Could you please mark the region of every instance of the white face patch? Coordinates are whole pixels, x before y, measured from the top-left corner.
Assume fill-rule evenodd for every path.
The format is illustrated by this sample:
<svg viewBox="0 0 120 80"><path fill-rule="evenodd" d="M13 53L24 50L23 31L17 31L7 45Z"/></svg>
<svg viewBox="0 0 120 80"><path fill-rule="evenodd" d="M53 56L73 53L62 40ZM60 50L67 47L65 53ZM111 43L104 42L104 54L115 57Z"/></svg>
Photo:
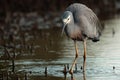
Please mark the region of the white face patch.
<svg viewBox="0 0 120 80"><path fill-rule="evenodd" d="M70 15L65 19L63 19L63 22L67 24L68 23L70 23Z"/></svg>

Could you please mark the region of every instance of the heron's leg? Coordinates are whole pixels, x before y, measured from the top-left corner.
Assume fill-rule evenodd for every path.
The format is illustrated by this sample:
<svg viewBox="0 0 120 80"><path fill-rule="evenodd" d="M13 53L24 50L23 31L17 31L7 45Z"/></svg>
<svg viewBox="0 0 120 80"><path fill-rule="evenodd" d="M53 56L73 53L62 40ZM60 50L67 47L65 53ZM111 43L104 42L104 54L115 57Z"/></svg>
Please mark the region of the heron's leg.
<svg viewBox="0 0 120 80"><path fill-rule="evenodd" d="M78 58L78 50L76 41L74 41L75 49L76 53L75 58L70 69L69 73L72 74L73 74L73 67L75 66L77 58Z"/></svg>
<svg viewBox="0 0 120 80"><path fill-rule="evenodd" d="M83 43L84 45L84 52L83 59L84 57L83 64L83 73L85 71L86 65L86 40L88 39L85 38Z"/></svg>

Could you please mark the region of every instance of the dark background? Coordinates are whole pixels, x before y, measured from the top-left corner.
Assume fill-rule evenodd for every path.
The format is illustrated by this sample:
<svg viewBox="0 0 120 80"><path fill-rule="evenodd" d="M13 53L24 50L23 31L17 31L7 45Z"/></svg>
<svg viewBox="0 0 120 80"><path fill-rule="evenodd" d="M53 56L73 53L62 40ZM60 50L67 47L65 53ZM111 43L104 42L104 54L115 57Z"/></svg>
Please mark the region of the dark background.
<svg viewBox="0 0 120 80"><path fill-rule="evenodd" d="M104 19L109 16L111 16L117 13L119 13L120 8L118 7L117 7L120 3L120 0L0 0L0 20L4 22L4 20L9 14L9 16L13 14L15 12L20 12L24 13L35 12L39 13L39 14L44 16L45 15L49 13L47 12L58 13L62 11L69 5L72 3L82 3L86 5L92 9L101 19ZM105 16L106 16L106 17L102 17ZM119 4L117 4L118 2Z"/></svg>

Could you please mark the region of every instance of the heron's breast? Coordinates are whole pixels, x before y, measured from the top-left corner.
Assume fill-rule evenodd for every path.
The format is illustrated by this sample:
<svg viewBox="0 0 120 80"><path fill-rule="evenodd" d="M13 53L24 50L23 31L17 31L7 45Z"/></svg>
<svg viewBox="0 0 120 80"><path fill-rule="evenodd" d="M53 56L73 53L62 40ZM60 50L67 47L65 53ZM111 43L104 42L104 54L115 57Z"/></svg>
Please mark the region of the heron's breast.
<svg viewBox="0 0 120 80"><path fill-rule="evenodd" d="M83 36L81 30L77 29L73 29L73 31L69 32L68 36L72 39L74 40L78 40L82 41L83 40Z"/></svg>

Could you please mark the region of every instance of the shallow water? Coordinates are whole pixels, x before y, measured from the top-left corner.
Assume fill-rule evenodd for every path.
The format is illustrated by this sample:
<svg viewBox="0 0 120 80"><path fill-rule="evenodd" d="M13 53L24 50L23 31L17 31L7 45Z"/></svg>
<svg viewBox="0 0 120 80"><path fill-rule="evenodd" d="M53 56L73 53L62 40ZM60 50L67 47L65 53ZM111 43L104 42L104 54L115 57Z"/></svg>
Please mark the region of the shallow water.
<svg viewBox="0 0 120 80"><path fill-rule="evenodd" d="M15 71L19 72L22 71L27 72L28 80L65 80L64 75L62 72L64 68L64 65L70 64L70 67L74 59L75 53L74 45L72 40L67 38L65 35L65 33L61 38L61 29L57 28L52 28L54 29L43 30L35 33L35 35L36 37L31 36L27 37L26 36L27 44L31 44L31 42L34 49L31 53L30 50L24 50L21 54L16 56L15 65L16 65L15 70ZM102 36L101 35L101 39L99 42L95 43L91 41L87 41L87 51L86 72L84 75L81 70L82 69L80 69L83 63L83 42L78 42L79 53L79 57L77 61L77 68L78 70L74 75L75 80L120 80L120 76L119 78L120 72L120 19L111 19L113 20L104 21L105 25L105 29ZM45 67L47 67L47 76L46 78L44 73L45 71ZM67 80L70 80L70 76L71 75L67 74ZM8 65L11 65L11 62L9 61ZM0 62L2 63L5 62L1 60ZM116 31L115 32L115 33L112 32ZM115 67L115 69L112 68Z"/></svg>

